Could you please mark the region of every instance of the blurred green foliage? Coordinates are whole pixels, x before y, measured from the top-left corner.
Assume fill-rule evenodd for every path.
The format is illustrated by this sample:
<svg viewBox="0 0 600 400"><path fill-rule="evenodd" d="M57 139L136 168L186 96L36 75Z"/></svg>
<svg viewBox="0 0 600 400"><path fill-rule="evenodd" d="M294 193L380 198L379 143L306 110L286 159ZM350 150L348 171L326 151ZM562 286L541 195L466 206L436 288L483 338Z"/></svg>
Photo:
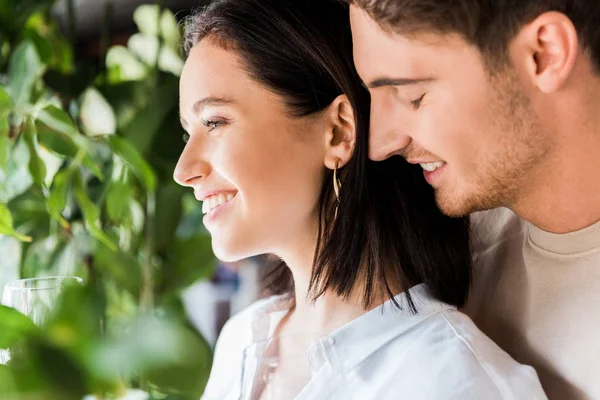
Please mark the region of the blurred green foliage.
<svg viewBox="0 0 600 400"><path fill-rule="evenodd" d="M126 45L108 48L105 66L97 71L74 54L73 47L62 35L49 13L54 0L0 0L0 284L19 278L59 275L80 275L87 284L66 290L51 319L42 327L35 327L27 318L10 308L0 307L0 348L19 349L7 365L0 365L0 399L81 399L86 395L109 398L122 395L130 388L141 388L157 399L198 399L207 381L212 357L209 345L189 324L179 297L180 291L196 281L211 276L215 263L208 236L199 223L201 209L182 205L192 204L184 191L172 181L172 173L183 146L177 106L179 74L184 63L179 54L179 27L172 13L152 4L137 8L134 18L139 30Z"/></svg>

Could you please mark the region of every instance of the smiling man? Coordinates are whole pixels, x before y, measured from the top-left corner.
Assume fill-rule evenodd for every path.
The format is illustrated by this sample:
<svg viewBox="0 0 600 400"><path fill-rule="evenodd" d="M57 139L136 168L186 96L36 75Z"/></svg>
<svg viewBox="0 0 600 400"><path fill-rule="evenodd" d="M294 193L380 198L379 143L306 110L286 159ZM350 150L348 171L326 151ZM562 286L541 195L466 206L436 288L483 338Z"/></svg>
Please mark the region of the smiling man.
<svg viewBox="0 0 600 400"><path fill-rule="evenodd" d="M535 366L551 399L600 399L600 192L600 0L350 0L355 64L372 97L370 157L379 161L397 154L423 167L425 179L434 187L438 206L448 215L460 216L479 211L493 210L474 214L476 278L467 311L491 338L510 352L518 361Z"/></svg>

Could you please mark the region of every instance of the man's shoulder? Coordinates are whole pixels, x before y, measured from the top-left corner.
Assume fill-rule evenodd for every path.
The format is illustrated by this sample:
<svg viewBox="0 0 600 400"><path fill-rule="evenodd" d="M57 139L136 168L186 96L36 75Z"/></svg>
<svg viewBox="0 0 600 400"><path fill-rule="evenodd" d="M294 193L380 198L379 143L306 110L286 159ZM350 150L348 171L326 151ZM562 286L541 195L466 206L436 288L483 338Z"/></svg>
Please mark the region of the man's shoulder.
<svg viewBox="0 0 600 400"><path fill-rule="evenodd" d="M470 217L471 223L471 240L472 250L474 257L484 254L496 248L509 244L515 239L524 237L526 230L526 223L512 211L506 208L497 208L489 210L472 213Z"/></svg>

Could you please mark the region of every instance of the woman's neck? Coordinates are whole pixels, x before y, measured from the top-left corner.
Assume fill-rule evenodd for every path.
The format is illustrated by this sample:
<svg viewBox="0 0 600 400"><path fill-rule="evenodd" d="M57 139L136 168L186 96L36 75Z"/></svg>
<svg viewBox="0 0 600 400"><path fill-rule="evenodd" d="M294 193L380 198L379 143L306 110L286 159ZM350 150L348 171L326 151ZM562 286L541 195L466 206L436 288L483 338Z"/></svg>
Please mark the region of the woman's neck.
<svg viewBox="0 0 600 400"><path fill-rule="evenodd" d="M346 299L338 296L329 290L313 302L309 292L310 279L313 266L316 240L306 240L304 241L294 241L295 247L279 254L279 255L291 270L293 276L295 288L295 305L282 322L278 329L278 335L318 334L323 335L329 334L365 313L371 309L385 302L384 296L379 296L366 310L362 303L363 291L359 283Z"/></svg>

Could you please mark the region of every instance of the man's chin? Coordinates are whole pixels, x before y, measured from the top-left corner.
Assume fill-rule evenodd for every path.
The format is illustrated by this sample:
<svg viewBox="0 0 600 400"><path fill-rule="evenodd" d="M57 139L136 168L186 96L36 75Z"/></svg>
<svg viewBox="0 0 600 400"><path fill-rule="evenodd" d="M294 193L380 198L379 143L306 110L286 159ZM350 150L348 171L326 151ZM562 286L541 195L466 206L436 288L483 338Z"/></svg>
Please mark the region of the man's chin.
<svg viewBox="0 0 600 400"><path fill-rule="evenodd" d="M443 214L449 217L456 218L467 216L473 212L485 210L492 207L484 207L476 201L473 201L473 197L467 195L447 192L442 189L437 189L435 192L436 203Z"/></svg>

